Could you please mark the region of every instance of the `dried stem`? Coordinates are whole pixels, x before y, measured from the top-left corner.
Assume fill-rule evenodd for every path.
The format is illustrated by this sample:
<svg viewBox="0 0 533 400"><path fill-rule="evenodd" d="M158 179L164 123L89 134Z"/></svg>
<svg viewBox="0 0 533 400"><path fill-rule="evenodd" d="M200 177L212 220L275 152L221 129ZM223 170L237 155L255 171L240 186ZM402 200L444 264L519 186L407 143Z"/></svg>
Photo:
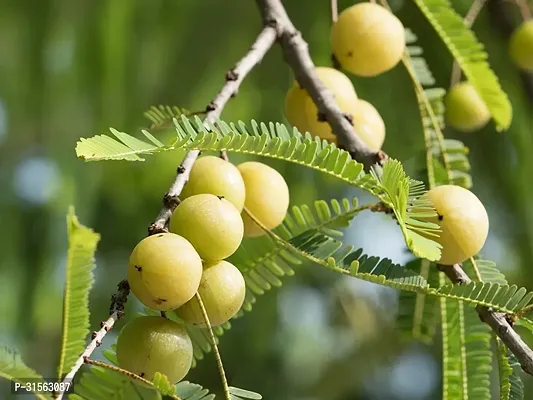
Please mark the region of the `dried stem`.
<svg viewBox="0 0 533 400"><path fill-rule="evenodd" d="M476 309L482 321L489 325L507 347L516 357L520 363L523 370L528 374L533 375L533 352L512 327L506 317L505 313L496 312L489 308L484 306L478 305ZM460 284L466 284L472 282L468 276L458 263L452 266L438 265L439 270L443 272L453 283Z"/></svg>
<svg viewBox="0 0 533 400"><path fill-rule="evenodd" d="M271 26L275 29L286 60L291 67L299 83L306 89L318 108L319 115L323 115L332 128L341 147L345 148L354 159L362 163L367 171L372 167L379 173L384 162L389 157L382 151L376 152L368 147L358 135L349 120L336 102L331 92L324 85L319 78L315 70L315 66L308 51L308 45L294 26L280 0L256 0L262 15L265 26Z"/></svg>
<svg viewBox="0 0 533 400"><path fill-rule="evenodd" d="M465 25L471 27L476 19L483 8L487 1L488 0L474 0L471 6L464 19ZM458 62L454 59L452 68L451 81L450 86L452 87L460 81L461 77L461 70Z"/></svg>
<svg viewBox="0 0 533 400"><path fill-rule="evenodd" d="M332 22L336 22L338 19L338 4L337 0L330 0L330 5Z"/></svg>

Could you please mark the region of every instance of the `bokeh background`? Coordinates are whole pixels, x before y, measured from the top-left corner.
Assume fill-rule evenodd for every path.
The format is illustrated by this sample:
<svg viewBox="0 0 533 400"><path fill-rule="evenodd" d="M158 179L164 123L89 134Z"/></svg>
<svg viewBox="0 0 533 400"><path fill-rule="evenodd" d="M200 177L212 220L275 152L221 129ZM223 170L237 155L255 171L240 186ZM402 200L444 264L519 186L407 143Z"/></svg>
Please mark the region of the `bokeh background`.
<svg viewBox="0 0 533 400"><path fill-rule="evenodd" d="M0 0L0 315L0 342L20 350L27 363L47 377L55 376L60 336L66 244L65 216L69 204L74 204L81 221L103 235L97 254L96 281L90 298L92 327L105 318L116 283L124 278L128 255L156 214L183 154L178 152L154 156L141 163L116 162L86 163L76 158L74 150L78 138L106 132L109 126L134 134L150 124L142 115L153 104L175 105L201 111L222 86L225 72L243 55L262 27L255 2L247 0ZM282 287L259 298L254 311L235 322L232 330L222 338L221 350L230 384L260 392L268 400L440 399L441 381L439 337L433 347L400 342L395 327L398 292L303 265ZM533 157L532 100L518 71L507 57L507 34L501 25L504 15L485 9L473 27L490 54L490 61L514 105L514 121L508 133L497 133L492 124L476 134L461 136L447 129L446 136L461 138L470 148L475 193L484 201L490 214L491 230L483 255L497 263L510 282L533 290ZM403 66L373 79L352 78L358 95L376 105L387 125L385 151L402 162L413 177L423 169L423 137L414 94ZM283 99L293 77L276 46L250 75L222 114L225 121L283 121ZM387 217L362 213L347 231L346 241L364 249L369 255L385 256L401 263L411 260L396 225ZM328 0L285 0L288 13L309 44L316 65L330 65L329 29L330 17ZM366 194L296 165L264 160L284 174L291 188L292 204L310 203L314 200L357 196L368 202ZM404 23L416 33L440 88L449 86L452 58L412 1L396 0L390 4ZM220 387L214 358L209 356L187 377L217 393ZM508 22L519 23L519 14L512 4L506 4ZM127 306L129 318L139 306L132 296ZM456 1L457 10L465 14L470 2ZM119 328L106 336L103 348L110 346ZM0 398L9 398L6 385L2 382ZM528 378L526 393L533 394L532 378ZM339 1L341 10L354 2ZM524 333L526 340L533 345L533 338ZM232 155L236 163L246 158Z"/></svg>

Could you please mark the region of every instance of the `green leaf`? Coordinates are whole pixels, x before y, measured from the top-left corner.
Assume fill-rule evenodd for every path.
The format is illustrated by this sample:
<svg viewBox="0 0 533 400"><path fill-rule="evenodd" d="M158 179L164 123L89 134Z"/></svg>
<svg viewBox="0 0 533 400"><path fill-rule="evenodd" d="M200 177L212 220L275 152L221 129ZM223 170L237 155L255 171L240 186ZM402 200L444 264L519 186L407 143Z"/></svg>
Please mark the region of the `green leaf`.
<svg viewBox="0 0 533 400"><path fill-rule="evenodd" d="M161 372L156 372L152 381L152 382L154 386L161 394L166 395L175 395L176 391L176 389L175 385L171 384L168 379L166 375L159 373Z"/></svg>
<svg viewBox="0 0 533 400"><path fill-rule="evenodd" d="M150 127L151 130L172 127L174 126L174 119L178 118L182 115L190 115L190 111L174 106L170 106L161 105L157 106L153 106L143 114L145 117L150 120L152 124Z"/></svg>
<svg viewBox="0 0 533 400"><path fill-rule="evenodd" d="M234 387L229 387L230 395L231 399L234 400L241 400L245 399L256 400L260 400L263 398L260 394L246 390Z"/></svg>
<svg viewBox="0 0 533 400"><path fill-rule="evenodd" d="M496 75L490 67L487 61L488 57L483 45L479 42L471 29L467 27L462 16L455 11L449 0L415 0L416 4L441 38L461 68L468 80L480 95L486 104L499 131L508 129L512 120L512 107L507 94L503 91Z"/></svg>
<svg viewBox="0 0 533 400"><path fill-rule="evenodd" d="M524 400L524 386L522 380L515 370L520 368L520 364L516 358L507 348L499 338L495 336L497 346L497 350L496 354L498 365L500 389L500 400Z"/></svg>
<svg viewBox="0 0 533 400"><path fill-rule="evenodd" d="M31 379L32 382L44 382L42 376L32 369L26 366L17 352L11 350L4 346L0 346L0 377L5 379L23 384L27 382ZM44 393L33 392L38 399L43 400L52 400L52 396L48 394Z"/></svg>
<svg viewBox="0 0 533 400"><path fill-rule="evenodd" d="M207 126L197 117L192 121L182 114L180 119L174 119L177 136L171 145L162 147L142 141L112 129L112 133L122 142L100 136L80 140L76 148L78 156L88 161L105 160L141 160L140 156L168 150L179 149L209 151L226 151L258 155L279 159L309 167L335 177L345 182L365 190L374 195L394 212L409 249L418 257L434 260L440 258L440 246L420 233L438 233L438 226L428 221L429 217L437 215L428 200L419 198L424 194L423 183L409 179L400 162L391 159L384 165L382 177L378 177L375 173L364 173L362 164L352 159L349 153L308 134L302 135L296 129L290 133L284 125L270 123L269 126L252 121L252 128L250 132L244 123L230 124L221 121Z"/></svg>
<svg viewBox="0 0 533 400"><path fill-rule="evenodd" d="M70 207L67 217L68 241L68 248L66 270L66 277L63 306L63 324L61 348L58 369L58 375L60 379L69 371L85 348L85 341L89 331L89 292L94 280L93 270L95 266L94 261L94 254L101 236L92 230L80 224L74 213L74 208Z"/></svg>

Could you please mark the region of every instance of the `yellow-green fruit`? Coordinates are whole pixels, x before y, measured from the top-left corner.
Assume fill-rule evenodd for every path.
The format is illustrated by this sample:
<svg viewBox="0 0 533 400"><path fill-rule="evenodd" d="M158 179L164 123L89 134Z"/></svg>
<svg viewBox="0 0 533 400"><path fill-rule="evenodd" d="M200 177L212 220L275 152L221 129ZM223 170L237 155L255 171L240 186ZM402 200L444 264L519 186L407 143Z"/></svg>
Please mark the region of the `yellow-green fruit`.
<svg viewBox="0 0 533 400"><path fill-rule="evenodd" d="M533 20L529 20L522 23L513 33L509 42L509 54L513 61L519 68L530 71L533 71Z"/></svg>
<svg viewBox="0 0 533 400"><path fill-rule="evenodd" d="M487 106L481 97L472 85L466 81L454 85L448 92L445 98L445 120L448 125L459 131L467 133L479 130L487 124L491 116Z"/></svg>
<svg viewBox="0 0 533 400"><path fill-rule="evenodd" d="M302 133L309 132L322 138L328 140L332 140L334 136L328 122L318 120L318 109L313 100L306 90L300 87L296 80L286 96L285 103L285 114L289 122L296 127ZM325 67L318 67L314 69L319 78L326 88L330 90L340 108L344 110L357 101L357 95L350 79L341 72L333 68Z"/></svg>
<svg viewBox="0 0 533 400"><path fill-rule="evenodd" d="M198 292L201 298L212 326L222 325L238 313L244 301L246 291L244 278L239 270L233 265L226 261L218 261L218 262L204 265L204 270ZM197 298L193 297L189 302L176 310L176 314L187 323L198 326L205 327L206 325Z"/></svg>
<svg viewBox="0 0 533 400"><path fill-rule="evenodd" d="M127 277L131 290L144 305L155 310L167 311L179 307L191 299L198 289L202 273L202 262L199 255L190 242L180 236L170 233L161 233L144 238L134 249L129 260Z"/></svg>
<svg viewBox="0 0 533 400"><path fill-rule="evenodd" d="M334 55L343 68L358 76L369 77L376 76L393 68L401 61L405 48L405 32L401 21L393 14L382 6L366 2L357 4L346 9L340 14L336 23L332 26L331 35L331 42Z"/></svg>
<svg viewBox="0 0 533 400"><path fill-rule="evenodd" d="M356 104L352 104L350 108L345 111L352 116L352 122L354 129L362 140L374 151L379 151L384 143L386 130L384 122L376 108L369 102L362 100L358 100Z"/></svg>
<svg viewBox="0 0 533 400"><path fill-rule="evenodd" d="M180 197L183 199L199 194L212 194L218 196L222 196L227 200L232 203L239 212L243 210L245 195L245 189L243 180L238 170L233 164L218 157L212 156L207 156L198 159L191 170L189 179L182 192Z"/></svg>
<svg viewBox="0 0 533 400"><path fill-rule="evenodd" d="M462 262L478 253L482 248L487 238L489 227L488 215L481 201L470 191L459 186L451 185L442 185L429 191L428 195L438 214L438 218L435 222L439 224L442 230L438 239L431 237L442 245L440 264L451 265Z"/></svg>
<svg viewBox="0 0 533 400"><path fill-rule="evenodd" d="M198 194L185 199L176 208L170 220L170 231L182 236L190 241L200 256L205 261L215 261L223 259L234 253L239 246L243 238L244 226L239 212L232 203L223 198L210 194Z"/></svg>
<svg viewBox="0 0 533 400"><path fill-rule="evenodd" d="M278 226L282 222L286 215L289 204L289 189L282 175L274 169L260 162L246 162L237 166L245 182L246 192L245 206L267 229L272 229ZM245 236L252 237L264 235L265 231L258 225L243 211L242 216L244 224L244 232Z"/></svg>
<svg viewBox="0 0 533 400"><path fill-rule="evenodd" d="M117 339L116 352L118 363L120 367L141 376L150 381L154 378L156 372L166 375L170 383L175 384L184 378L190 370L193 357L193 348L191 340L185 328L175 322L164 318L153 316L143 316L133 320L124 326Z"/></svg>

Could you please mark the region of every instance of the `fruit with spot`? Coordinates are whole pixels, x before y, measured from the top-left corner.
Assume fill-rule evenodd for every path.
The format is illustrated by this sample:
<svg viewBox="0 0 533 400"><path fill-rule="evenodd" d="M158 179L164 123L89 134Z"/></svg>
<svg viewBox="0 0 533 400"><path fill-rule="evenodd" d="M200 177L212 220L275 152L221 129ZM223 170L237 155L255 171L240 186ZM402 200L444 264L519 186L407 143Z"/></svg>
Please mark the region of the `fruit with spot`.
<svg viewBox="0 0 533 400"><path fill-rule="evenodd" d="M209 194L197 194L185 199L177 206L170 219L170 231L187 239L194 247L202 259L208 262L221 260L233 254L239 246L243 238L244 226L240 213L233 204L224 198Z"/></svg>
<svg viewBox="0 0 533 400"><path fill-rule="evenodd" d="M178 235L170 233L161 233L144 238L136 246L130 256L127 273L127 277L131 290L144 305L155 310L166 311L179 307L191 299L198 289L202 273L202 262L200 256L190 242Z"/></svg>
<svg viewBox="0 0 533 400"><path fill-rule="evenodd" d="M245 208L263 225L268 229L272 229L281 224L287 213L289 205L289 189L282 175L277 171L271 167L259 162L252 161L240 164L238 168L244 180L246 189ZM266 233L244 210L242 214L242 219L244 223L244 235L248 237L255 237L263 235Z"/></svg>
<svg viewBox="0 0 533 400"><path fill-rule="evenodd" d="M238 170L233 164L218 157L212 156L206 156L198 159L194 164L191 170L189 178L180 196L182 200L198 194L212 194L218 196L222 196L231 203L232 203L239 212L243 210L245 195L245 189L243 180Z"/></svg>
<svg viewBox="0 0 533 400"><path fill-rule="evenodd" d="M444 265L451 265L462 262L475 255L482 249L488 235L489 225L488 216L484 206L475 194L463 187L452 185L443 185L431 189L427 194L438 214L435 222L439 224L442 231L439 238L430 237L442 245L440 263Z"/></svg>
<svg viewBox="0 0 533 400"><path fill-rule="evenodd" d="M125 325L118 336L116 347L117 360L120 367L141 376L151 381L157 371L167 377L170 383L174 384L182 380L190 370L193 358L193 348L191 340L185 328L176 322L158 316L144 316L133 319Z"/></svg>
<svg viewBox="0 0 533 400"><path fill-rule="evenodd" d="M473 132L482 128L489 122L491 116L488 108L483 100L474 87L469 82L462 82L453 86L448 92L445 98L445 119L447 124L456 130L467 133Z"/></svg>
<svg viewBox="0 0 533 400"><path fill-rule="evenodd" d="M232 264L226 261L219 261L217 262L204 265L204 269L198 292L201 298L212 326L217 326L226 322L238 313L244 301L246 291L244 278L241 272ZM184 321L189 324L202 327L206 326L196 295L187 303L176 310L176 314Z"/></svg>
<svg viewBox="0 0 533 400"><path fill-rule="evenodd" d="M405 50L405 30L400 20L393 14L385 8L377 4L364 2L352 6L342 11L338 19L332 26L330 39L335 58L344 69L356 75L364 77L372 77L383 73L395 67L401 60Z"/></svg>

